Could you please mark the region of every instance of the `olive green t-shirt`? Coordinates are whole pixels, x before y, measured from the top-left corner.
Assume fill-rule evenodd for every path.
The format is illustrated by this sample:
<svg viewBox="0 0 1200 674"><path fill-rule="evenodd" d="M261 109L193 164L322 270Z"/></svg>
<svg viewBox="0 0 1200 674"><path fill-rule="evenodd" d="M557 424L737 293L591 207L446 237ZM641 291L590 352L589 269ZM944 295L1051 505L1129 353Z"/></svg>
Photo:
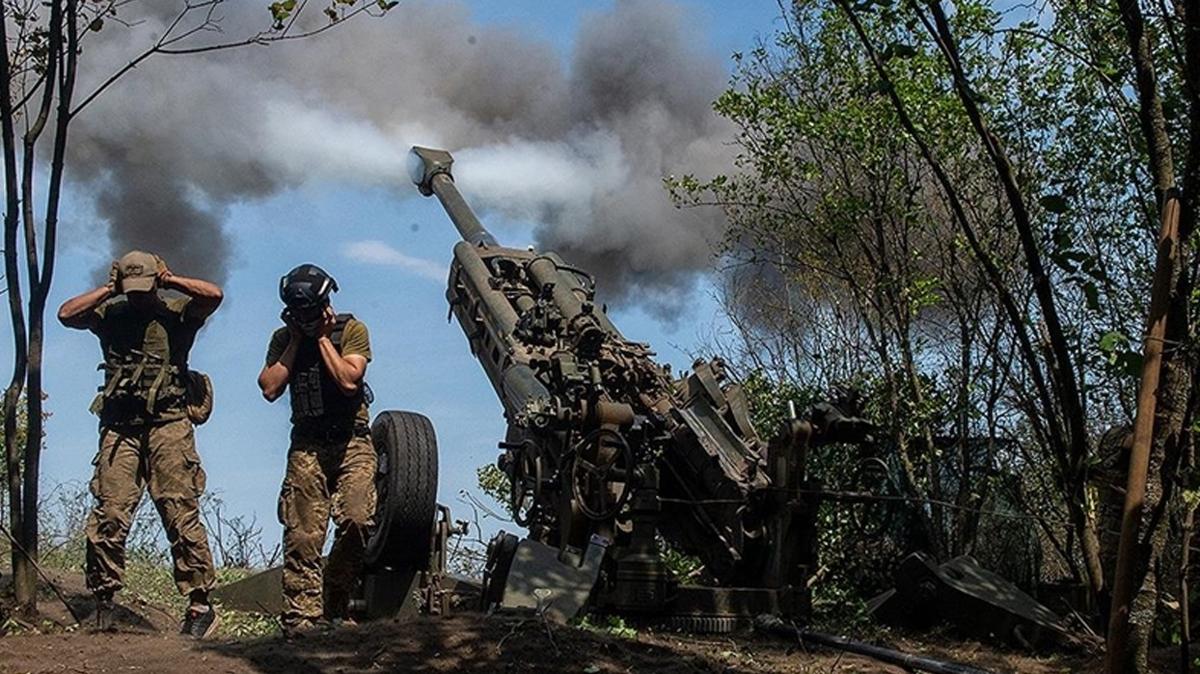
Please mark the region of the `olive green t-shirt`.
<svg viewBox="0 0 1200 674"><path fill-rule="evenodd" d="M339 351L342 356L358 355L364 357L369 363L372 358L369 340L369 333L365 323L351 317L346 323L343 330ZM290 342L290 330L286 327L281 327L274 332L269 343L266 359L267 366L277 363ZM369 411L365 400L355 415L356 420L369 426Z"/></svg>

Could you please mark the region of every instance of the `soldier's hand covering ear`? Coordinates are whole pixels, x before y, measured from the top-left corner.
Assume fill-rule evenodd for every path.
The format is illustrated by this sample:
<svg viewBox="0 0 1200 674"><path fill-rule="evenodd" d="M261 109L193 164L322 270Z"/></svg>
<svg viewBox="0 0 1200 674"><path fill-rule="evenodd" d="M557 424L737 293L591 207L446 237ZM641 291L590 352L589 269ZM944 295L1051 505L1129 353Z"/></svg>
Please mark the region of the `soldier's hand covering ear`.
<svg viewBox="0 0 1200 674"><path fill-rule="evenodd" d="M285 308L280 314L280 318L288 329L291 340L296 341L303 339L303 332L297 323L294 315L289 309Z"/></svg>
<svg viewBox="0 0 1200 674"><path fill-rule="evenodd" d="M106 285L113 294L119 292L120 282L119 262L114 260L111 265L108 276L108 280Z"/></svg>
<svg viewBox="0 0 1200 674"><path fill-rule="evenodd" d="M173 274L163 259L159 256L155 254L154 258L156 263L156 274L158 277L160 283L167 281Z"/></svg>
<svg viewBox="0 0 1200 674"><path fill-rule="evenodd" d="M336 314L331 306L326 306L322 313L322 319L318 329L318 337L330 337L335 329L337 320Z"/></svg>

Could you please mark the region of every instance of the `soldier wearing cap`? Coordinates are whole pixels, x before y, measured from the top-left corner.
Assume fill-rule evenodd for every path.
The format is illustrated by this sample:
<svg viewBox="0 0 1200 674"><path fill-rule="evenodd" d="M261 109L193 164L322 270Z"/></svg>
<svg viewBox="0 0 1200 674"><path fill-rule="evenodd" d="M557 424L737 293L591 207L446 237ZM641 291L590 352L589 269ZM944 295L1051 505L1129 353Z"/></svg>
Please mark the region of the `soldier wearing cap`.
<svg viewBox="0 0 1200 674"><path fill-rule="evenodd" d="M211 405L211 389L205 376L189 372L188 356L198 330L223 301L222 290L212 282L175 275L158 256L134 250L113 263L108 284L67 300L57 314L64 327L91 330L99 339L103 354L104 381L91 409L100 418L100 444L90 489L97 501L86 522L86 581L96 598L96 624L100 629L112 628L113 594L123 587L126 536L143 491L147 486L167 532L174 564L174 580L180 592L191 599L180 628L183 634L205 639L217 628L217 615L207 599L214 582L214 569L205 529L199 515L199 499L205 488L205 476L195 447L193 421L201 423L208 413L191 404L199 393Z"/></svg>
<svg viewBox="0 0 1200 674"><path fill-rule="evenodd" d="M368 410L371 394L363 378L371 355L367 327L349 314L337 314L330 305L329 295L338 289L335 280L316 265L306 264L295 268L281 279L280 296L286 307L281 317L285 324L273 333L258 383L266 400L273 402L287 389L290 393L292 429L286 474L279 500L279 519L284 528L283 627L289 635L348 618L350 591L362 565L368 530L374 518L376 457L370 435ZM330 518L336 525L333 547L322 571L321 554Z"/></svg>

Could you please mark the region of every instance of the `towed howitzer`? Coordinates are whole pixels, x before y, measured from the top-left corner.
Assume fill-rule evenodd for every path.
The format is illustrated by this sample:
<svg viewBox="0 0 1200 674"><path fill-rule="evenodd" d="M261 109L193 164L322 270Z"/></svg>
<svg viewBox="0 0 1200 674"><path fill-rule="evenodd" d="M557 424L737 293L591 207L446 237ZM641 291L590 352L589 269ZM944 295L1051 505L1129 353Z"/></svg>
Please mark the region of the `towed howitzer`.
<svg viewBox="0 0 1200 674"><path fill-rule="evenodd" d="M815 442L860 440L870 426L827 405L817 407L811 420L791 419L769 443L754 429L746 396L720 359L696 361L687 375L675 380L647 345L626 339L596 301L594 278L551 252L502 247L473 213L455 186L450 153L416 146L410 155L410 176L424 196L436 195L463 238L454 246L447 291L449 305L504 408L508 429L498 464L511 484L511 511L532 542L552 550L558 561L584 568L598 556L586 554L598 544L608 546L590 579L598 584L577 594L599 608L627 614L676 615L723 627L765 611L796 616L808 612L808 583L815 570L815 499L806 487L805 452ZM490 547L484 600L502 604L507 579L522 572L515 537L501 533ZM710 588L679 587L663 563L660 542L700 560Z"/></svg>

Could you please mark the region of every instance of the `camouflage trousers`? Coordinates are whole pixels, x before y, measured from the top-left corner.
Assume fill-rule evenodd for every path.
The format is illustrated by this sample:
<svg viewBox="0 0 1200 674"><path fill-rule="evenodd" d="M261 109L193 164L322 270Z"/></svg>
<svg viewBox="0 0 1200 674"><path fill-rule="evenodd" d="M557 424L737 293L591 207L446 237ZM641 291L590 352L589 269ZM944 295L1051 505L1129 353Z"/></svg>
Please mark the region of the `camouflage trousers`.
<svg viewBox="0 0 1200 674"><path fill-rule="evenodd" d="M284 528L283 542L284 550L283 588L285 609L282 617L285 627L324 618L343 618L347 616L350 593L362 568L364 551L376 504L375 483L376 455L369 435L357 434L347 440L318 440L294 435L279 501L279 519ZM336 527L333 545L322 574L321 555L331 517Z"/></svg>
<svg viewBox="0 0 1200 674"><path fill-rule="evenodd" d="M125 545L134 514L147 486L166 531L174 564L174 580L181 594L211 589L214 583L214 569L205 528L200 520L199 499L204 490L206 478L195 447L193 424L188 419L181 419L157 425L133 427L101 426L99 451L93 461L95 468L89 489L97 501L85 524L87 586L94 592L113 592L122 588L125 562Z"/></svg>

